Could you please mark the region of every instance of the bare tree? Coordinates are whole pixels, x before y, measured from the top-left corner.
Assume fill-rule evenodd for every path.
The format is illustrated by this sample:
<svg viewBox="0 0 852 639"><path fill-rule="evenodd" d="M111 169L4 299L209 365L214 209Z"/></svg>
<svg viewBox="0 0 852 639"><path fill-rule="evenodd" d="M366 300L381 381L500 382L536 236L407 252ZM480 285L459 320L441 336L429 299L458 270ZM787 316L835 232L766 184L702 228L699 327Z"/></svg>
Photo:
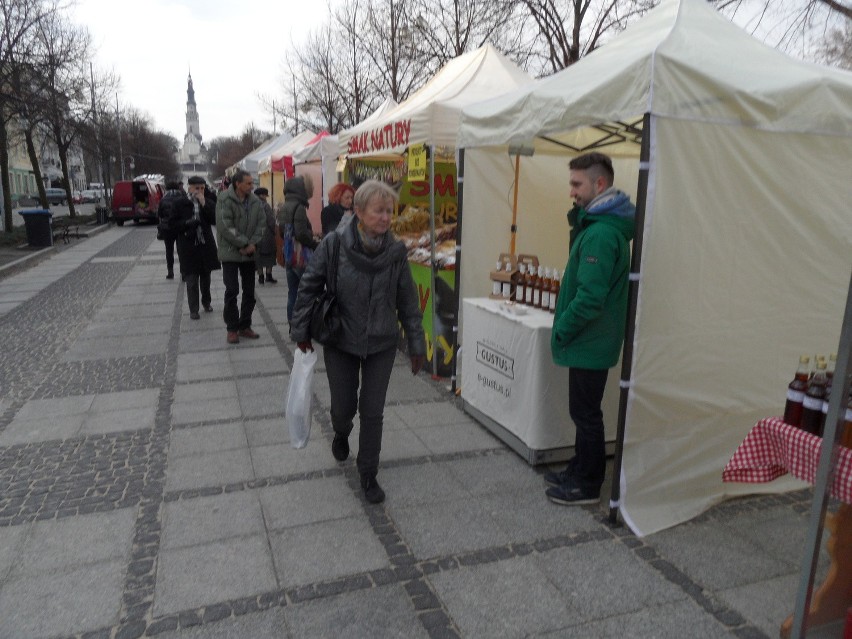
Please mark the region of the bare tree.
<svg viewBox="0 0 852 639"><path fill-rule="evenodd" d="M827 64L852 71L852 21L847 21L843 28L833 29L828 33L825 40L820 47L820 60Z"/></svg>
<svg viewBox="0 0 852 639"><path fill-rule="evenodd" d="M13 91L14 75L20 75L20 66L32 64L33 57L37 42L37 28L42 21L56 14L60 7L55 1L37 0L1 0L0 5L0 181L3 193L4 228L9 233L13 228L11 186L9 175L9 140L8 126L11 120L19 117L19 107L26 94Z"/></svg>
<svg viewBox="0 0 852 639"><path fill-rule="evenodd" d="M377 74L377 91L400 102L408 98L411 93L425 83L435 70L425 66L415 45L415 34L410 25L409 17L412 9L412 0L371 0L367 6L364 32L360 34L366 55Z"/></svg>

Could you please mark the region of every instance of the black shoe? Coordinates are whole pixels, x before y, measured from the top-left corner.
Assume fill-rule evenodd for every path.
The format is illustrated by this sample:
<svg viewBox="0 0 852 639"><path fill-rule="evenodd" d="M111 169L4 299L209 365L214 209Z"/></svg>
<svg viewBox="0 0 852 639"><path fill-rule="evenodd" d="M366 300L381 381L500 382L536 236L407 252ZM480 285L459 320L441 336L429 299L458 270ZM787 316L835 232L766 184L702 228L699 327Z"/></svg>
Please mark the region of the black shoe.
<svg viewBox="0 0 852 639"><path fill-rule="evenodd" d="M600 490L595 491L584 489L571 480L566 484L549 488L546 491L546 496L554 503L561 505L573 505L596 504L600 501Z"/></svg>
<svg viewBox="0 0 852 639"><path fill-rule="evenodd" d="M276 279L275 280L271 274L267 274L266 277L266 281L271 284L277 284L278 281Z"/></svg>
<svg viewBox="0 0 852 639"><path fill-rule="evenodd" d="M211 313L213 310L212 306L208 304L203 307L205 312Z"/></svg>
<svg viewBox="0 0 852 639"><path fill-rule="evenodd" d="M376 480L375 476L365 477L367 476L361 476L361 484L364 491L365 498L369 503L374 504L382 503L385 499L385 493Z"/></svg>
<svg viewBox="0 0 852 639"><path fill-rule="evenodd" d="M348 458L350 451L348 440L346 436L335 434L331 447L334 458L338 461L344 461Z"/></svg>
<svg viewBox="0 0 852 639"><path fill-rule="evenodd" d="M263 273L262 273L258 275L258 284L263 285L265 281Z"/></svg>
<svg viewBox="0 0 852 639"><path fill-rule="evenodd" d="M200 318L200 314L196 311L190 313L190 319L195 320L199 320Z"/></svg>
<svg viewBox="0 0 852 639"><path fill-rule="evenodd" d="M560 486L568 482L569 478L573 475L574 469L576 465L576 458L571 458L567 463L566 468L562 471L544 473L544 481L549 484L556 486Z"/></svg>
<svg viewBox="0 0 852 639"><path fill-rule="evenodd" d="M168 272L166 278L167 279L174 279L174 273L172 272Z"/></svg>

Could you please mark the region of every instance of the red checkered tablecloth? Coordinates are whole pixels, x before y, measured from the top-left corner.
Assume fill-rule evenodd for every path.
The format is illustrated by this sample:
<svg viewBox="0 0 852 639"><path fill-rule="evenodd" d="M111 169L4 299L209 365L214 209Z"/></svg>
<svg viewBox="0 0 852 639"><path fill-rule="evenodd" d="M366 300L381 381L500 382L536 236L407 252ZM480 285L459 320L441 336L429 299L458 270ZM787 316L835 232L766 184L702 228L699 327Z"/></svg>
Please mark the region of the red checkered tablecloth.
<svg viewBox="0 0 852 639"><path fill-rule="evenodd" d="M762 483L769 482L789 472L795 477L813 484L815 480L823 439L786 423L780 418L768 418L758 421L737 449L723 471L723 482ZM831 492L832 496L848 504L852 504L852 450L840 445L837 466Z"/></svg>

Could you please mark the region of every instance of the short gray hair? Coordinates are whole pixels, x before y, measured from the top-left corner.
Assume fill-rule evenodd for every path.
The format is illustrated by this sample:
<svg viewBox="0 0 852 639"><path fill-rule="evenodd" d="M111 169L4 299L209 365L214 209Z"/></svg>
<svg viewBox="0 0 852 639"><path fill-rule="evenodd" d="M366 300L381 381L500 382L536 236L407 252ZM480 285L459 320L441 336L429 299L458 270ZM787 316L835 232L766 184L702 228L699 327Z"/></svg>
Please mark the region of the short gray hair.
<svg viewBox="0 0 852 639"><path fill-rule="evenodd" d="M369 202L377 196L383 200L389 200L394 204L398 201L398 196L395 190L391 187L383 182L376 180L367 180L359 186L355 193L353 201L353 206L361 210L365 209Z"/></svg>

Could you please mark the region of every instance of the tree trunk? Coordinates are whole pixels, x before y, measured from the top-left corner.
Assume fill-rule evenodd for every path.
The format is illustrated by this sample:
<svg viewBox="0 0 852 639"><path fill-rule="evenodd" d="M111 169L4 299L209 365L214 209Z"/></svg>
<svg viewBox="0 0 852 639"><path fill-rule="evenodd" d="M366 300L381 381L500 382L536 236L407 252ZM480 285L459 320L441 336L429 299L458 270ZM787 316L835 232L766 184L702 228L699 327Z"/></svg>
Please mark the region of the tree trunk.
<svg viewBox="0 0 852 639"><path fill-rule="evenodd" d="M2 181L4 221L4 229L7 233L11 233L13 229L13 216L11 194L11 183L9 175L9 165L8 142L6 123L2 116L2 109L0 106L0 181Z"/></svg>
<svg viewBox="0 0 852 639"><path fill-rule="evenodd" d="M43 208L49 210L49 204L47 200L46 192L40 169L40 166L34 143L31 129L28 128L24 131L27 150L35 178L40 201Z"/></svg>
<svg viewBox="0 0 852 639"><path fill-rule="evenodd" d="M66 145L58 145L58 149L66 194L69 211L69 218L76 218L76 214L73 199L70 176L68 168L67 154L68 148Z"/></svg>

